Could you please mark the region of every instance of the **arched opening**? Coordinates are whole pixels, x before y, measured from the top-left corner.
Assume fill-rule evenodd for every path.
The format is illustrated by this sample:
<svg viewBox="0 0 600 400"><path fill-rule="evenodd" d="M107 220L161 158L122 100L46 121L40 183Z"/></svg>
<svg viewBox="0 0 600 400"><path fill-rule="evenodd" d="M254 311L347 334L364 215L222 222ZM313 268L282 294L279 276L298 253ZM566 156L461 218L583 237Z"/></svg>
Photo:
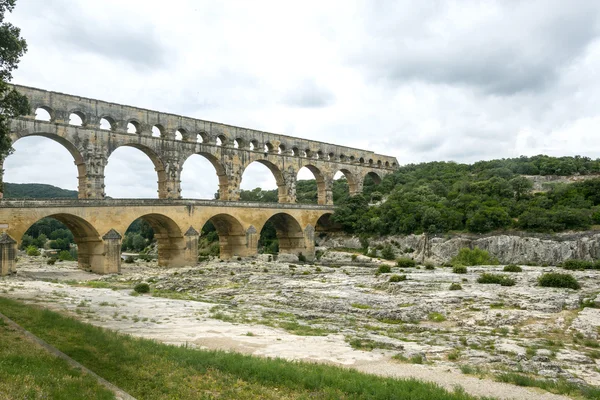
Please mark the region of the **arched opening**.
<svg viewBox="0 0 600 400"><path fill-rule="evenodd" d="M249 255L248 249L246 232L240 222L232 216L227 214L219 214L210 218L203 226L199 240L199 260L202 261L212 257L219 257L222 259L228 259L234 257Z"/></svg>
<svg viewBox="0 0 600 400"><path fill-rule="evenodd" d="M154 230L147 220L142 218L138 218L131 223L127 229L122 239L121 250L122 256L127 262L130 257L134 260L150 261L156 259L156 240L154 236Z"/></svg>
<svg viewBox="0 0 600 400"><path fill-rule="evenodd" d="M199 154L194 154L186 159L183 165L180 177L181 181L182 197L189 199L212 199L226 197L220 195L220 190L227 190L228 179L224 168L216 157L207 153L201 153ZM214 174L208 171L216 171Z"/></svg>
<svg viewBox="0 0 600 400"><path fill-rule="evenodd" d="M344 154L340 154L339 159L340 162L345 162L346 160L346 156Z"/></svg>
<svg viewBox="0 0 600 400"><path fill-rule="evenodd" d="M70 261L77 261L79 268L96 272L104 272L104 245L96 229L88 222L77 216L62 213L48 216L39 220L30 226L20 239L19 247L30 257L47 256L46 264L53 265L57 262Z"/></svg>
<svg viewBox="0 0 600 400"><path fill-rule="evenodd" d="M278 154L282 155L286 154L286 149L285 145L281 144L278 147Z"/></svg>
<svg viewBox="0 0 600 400"><path fill-rule="evenodd" d="M336 232L342 230L341 224L334 222L331 217L334 214L330 213L326 213L320 216L315 225L315 230L320 237L321 232L322 233Z"/></svg>
<svg viewBox="0 0 600 400"><path fill-rule="evenodd" d="M174 267L188 265L195 265L195 260L186 260L185 250L186 246L185 240L182 232L178 225L170 218L161 214L145 214L131 223L126 232L132 232L132 228L137 224L142 227L146 224L152 229L152 239L148 243L149 248L144 253L151 256L155 254L157 258L157 262L159 266L167 266ZM148 231L147 236L150 236Z"/></svg>
<svg viewBox="0 0 600 400"><path fill-rule="evenodd" d="M328 195L326 184L323 175L319 169L312 165L306 165L299 170L297 175L296 190L296 202L304 204L317 204L324 205L331 202L330 194Z"/></svg>
<svg viewBox="0 0 600 400"><path fill-rule="evenodd" d="M110 154L104 172L105 180L106 196L114 198L166 198L167 194L165 166L155 153L143 146L131 145L126 145L117 148ZM158 175L158 197L155 183Z"/></svg>
<svg viewBox="0 0 600 400"><path fill-rule="evenodd" d="M48 107L42 106L43 107L38 107L35 111L35 119L41 121L45 121L49 122L53 120L53 110Z"/></svg>
<svg viewBox="0 0 600 400"><path fill-rule="evenodd" d="M196 142L199 143L206 143L207 141L207 137L206 133L201 132L197 134L196 135Z"/></svg>
<svg viewBox="0 0 600 400"><path fill-rule="evenodd" d="M310 149L305 149L303 153L303 157L307 157L308 158L312 157L312 153Z"/></svg>
<svg viewBox="0 0 600 400"><path fill-rule="evenodd" d="M293 147L292 150L292 155L295 156L299 156L299 149L297 147Z"/></svg>
<svg viewBox="0 0 600 400"><path fill-rule="evenodd" d="M362 191L366 198L372 201L377 201L381 200L382 194L377 191L377 187L381 182L381 177L377 173L373 172L368 172L365 176L363 180L363 189Z"/></svg>
<svg viewBox="0 0 600 400"><path fill-rule="evenodd" d="M257 149L258 145L258 141L253 139L249 143L249 148L250 150L254 150Z"/></svg>
<svg viewBox="0 0 600 400"><path fill-rule="evenodd" d="M359 159L359 163L364 164L365 161L363 157L360 157Z"/></svg>
<svg viewBox="0 0 600 400"><path fill-rule="evenodd" d="M164 135L165 131L163 126L158 124L152 127L152 137L162 138Z"/></svg>
<svg viewBox="0 0 600 400"><path fill-rule="evenodd" d="M14 152L6 158L3 164L4 172L3 178L4 184L4 198L24 198L77 198L86 194L78 195L78 187L85 181L86 167L80 152L72 143L61 137L54 135L47 135L42 133L19 138L12 137Z"/></svg>
<svg viewBox="0 0 600 400"><path fill-rule="evenodd" d="M316 152L315 157L317 159L322 159L323 157L323 152L319 150L319 151Z"/></svg>
<svg viewBox="0 0 600 400"><path fill-rule="evenodd" d="M220 135L216 137L216 145L219 146L226 146L227 142L227 140L225 136L224 135Z"/></svg>
<svg viewBox="0 0 600 400"><path fill-rule="evenodd" d="M77 112L72 112L69 116L69 124L75 126L83 126L85 117L83 113Z"/></svg>
<svg viewBox="0 0 600 400"><path fill-rule="evenodd" d="M102 130L114 130L115 126L115 122L112 118L108 117L102 117L100 120L99 128Z"/></svg>
<svg viewBox="0 0 600 400"><path fill-rule="evenodd" d="M330 152L327 157L327 160L331 160L330 161L335 159L335 154L332 152Z"/></svg>
<svg viewBox="0 0 600 400"><path fill-rule="evenodd" d="M264 152L267 153L273 152L274 148L272 144L268 142L266 142L264 146Z"/></svg>
<svg viewBox="0 0 600 400"><path fill-rule="evenodd" d="M234 148L243 148L243 140L240 138L236 138L233 143L234 144Z"/></svg>
<svg viewBox="0 0 600 400"><path fill-rule="evenodd" d="M184 140L184 138L187 138L187 134L185 130L183 129L177 129L175 133L175 140L179 140L180 141Z"/></svg>
<svg viewBox="0 0 600 400"><path fill-rule="evenodd" d="M127 133L134 134L138 134L141 132L141 128L140 124L136 121L129 121L127 125Z"/></svg>
<svg viewBox="0 0 600 400"><path fill-rule="evenodd" d="M240 201L266 202L281 202L287 195L281 172L277 166L265 160L259 160L251 163L246 167L243 173L240 186Z"/></svg>
<svg viewBox="0 0 600 400"><path fill-rule="evenodd" d="M347 170L343 169L336 172L333 179L332 189L332 193L333 203L336 204L348 197L358 192L358 188L353 175Z"/></svg>
<svg viewBox="0 0 600 400"><path fill-rule="evenodd" d="M269 218L265 223L261 229L258 244L258 253L276 254L291 254L298 256L301 252L304 256L308 256L303 231L297 220L288 214L284 213L278 213Z"/></svg>

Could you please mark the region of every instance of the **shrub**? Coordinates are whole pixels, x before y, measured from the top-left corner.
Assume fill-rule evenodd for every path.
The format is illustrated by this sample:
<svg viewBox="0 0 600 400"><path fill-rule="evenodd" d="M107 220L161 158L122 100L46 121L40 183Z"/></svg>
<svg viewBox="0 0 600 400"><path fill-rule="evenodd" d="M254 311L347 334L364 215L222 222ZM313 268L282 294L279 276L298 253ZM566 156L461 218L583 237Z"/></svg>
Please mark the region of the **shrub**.
<svg viewBox="0 0 600 400"><path fill-rule="evenodd" d="M565 288L580 289L581 285L579 283L573 276L569 274L559 273L545 273L538 278L538 282L540 286L547 287Z"/></svg>
<svg viewBox="0 0 600 400"><path fill-rule="evenodd" d="M452 272L458 274L466 274L468 271L466 266L462 265L457 265L453 267Z"/></svg>
<svg viewBox="0 0 600 400"><path fill-rule="evenodd" d="M477 280L478 283L487 284L499 284L502 286L515 286L515 280L505 275L500 274L484 273Z"/></svg>
<svg viewBox="0 0 600 400"><path fill-rule="evenodd" d="M405 247L403 250L403 252L407 254L408 253L413 253L414 251L415 250L411 247Z"/></svg>
<svg viewBox="0 0 600 400"><path fill-rule="evenodd" d="M425 269L428 270L434 270L435 268L434 264L432 263L426 263L425 265Z"/></svg>
<svg viewBox="0 0 600 400"><path fill-rule="evenodd" d="M74 259L70 252L67 250L61 250L58 255L58 259L61 261L74 261Z"/></svg>
<svg viewBox="0 0 600 400"><path fill-rule="evenodd" d="M386 245L381 251L381 254L384 259L389 260L393 260L395 257L394 251L390 245Z"/></svg>
<svg viewBox="0 0 600 400"><path fill-rule="evenodd" d="M477 247L473 249L466 248L462 248L456 256L452 258L451 263L453 266L458 265L468 266L485 265L494 265L498 264L498 260L490 256L488 252Z"/></svg>
<svg viewBox="0 0 600 400"><path fill-rule="evenodd" d="M301 252L299 253L298 254L298 261L301 262L306 262L307 260L306 256Z"/></svg>
<svg viewBox="0 0 600 400"><path fill-rule="evenodd" d="M134 291L141 294L143 293L147 293L150 291L150 287L148 283L142 282L135 285L134 290Z"/></svg>
<svg viewBox="0 0 600 400"><path fill-rule="evenodd" d="M596 269L600 269L600 259L594 262L585 260L574 259L570 259L563 262L560 266L565 269L570 270L577 270Z"/></svg>
<svg viewBox="0 0 600 400"><path fill-rule="evenodd" d="M377 256L376 248L375 250L374 248L370 250L367 254L368 257L374 258L378 257Z"/></svg>
<svg viewBox="0 0 600 400"><path fill-rule="evenodd" d="M391 267L388 265L380 265L377 272L380 273L390 273L391 271Z"/></svg>
<svg viewBox="0 0 600 400"><path fill-rule="evenodd" d="M520 266L513 264L508 264L510 265L506 265L503 269L504 272L522 272L522 268Z"/></svg>
<svg viewBox="0 0 600 400"><path fill-rule="evenodd" d="M397 263L396 266L400 268L412 268L416 267L416 263L413 259L405 257L397 259Z"/></svg>
<svg viewBox="0 0 600 400"><path fill-rule="evenodd" d="M50 257L47 261L47 264L50 265L54 265L56 263L57 259L53 257L51 259Z"/></svg>
<svg viewBox="0 0 600 400"><path fill-rule="evenodd" d="M395 274L391 276L390 275L389 282L399 282L407 280L406 275L395 275Z"/></svg>
<svg viewBox="0 0 600 400"><path fill-rule="evenodd" d="M127 256L124 261L126 263L134 263L134 259L133 256Z"/></svg>
<svg viewBox="0 0 600 400"><path fill-rule="evenodd" d="M351 256L351 260L354 261L358 258L358 255L356 254L352 254Z"/></svg>
<svg viewBox="0 0 600 400"><path fill-rule="evenodd" d="M452 283L449 288L449 290L462 290L462 286L458 283Z"/></svg>
<svg viewBox="0 0 600 400"><path fill-rule="evenodd" d="M26 250L26 254L29 256L38 256L40 255L40 251L39 250L36 246L32 245L29 245Z"/></svg>

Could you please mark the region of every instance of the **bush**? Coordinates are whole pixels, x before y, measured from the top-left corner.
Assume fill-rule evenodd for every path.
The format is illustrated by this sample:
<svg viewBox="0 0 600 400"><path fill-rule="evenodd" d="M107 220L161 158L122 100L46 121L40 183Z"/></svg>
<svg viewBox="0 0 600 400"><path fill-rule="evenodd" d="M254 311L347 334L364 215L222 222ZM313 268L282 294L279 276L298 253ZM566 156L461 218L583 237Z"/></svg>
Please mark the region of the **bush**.
<svg viewBox="0 0 600 400"><path fill-rule="evenodd" d="M399 282L407 280L406 275L395 275L395 274L391 276L390 275L389 282Z"/></svg>
<svg viewBox="0 0 600 400"><path fill-rule="evenodd" d="M468 271L466 266L462 265L457 265L453 267L452 272L458 274L466 274Z"/></svg>
<svg viewBox="0 0 600 400"><path fill-rule="evenodd" d="M510 265L506 265L503 269L504 272L522 272L522 268L520 266L513 264L508 264Z"/></svg>
<svg viewBox="0 0 600 400"><path fill-rule="evenodd" d="M430 263L426 263L425 265L425 269L428 270L435 270L435 268L434 264Z"/></svg>
<svg viewBox="0 0 600 400"><path fill-rule="evenodd" d="M358 258L358 255L356 254L352 254L351 256L351 260L354 261Z"/></svg>
<svg viewBox="0 0 600 400"><path fill-rule="evenodd" d="M394 251L390 245L386 245L381 251L381 254L384 259L389 260L393 260L395 257Z"/></svg>
<svg viewBox="0 0 600 400"><path fill-rule="evenodd" d="M570 259L563 262L560 266L565 269L570 270L577 270L596 269L600 269L600 259L594 262L585 260L574 259Z"/></svg>
<svg viewBox="0 0 600 400"><path fill-rule="evenodd" d="M57 259L53 257L51 259L50 257L47 261L47 264L50 265L54 265L56 263Z"/></svg>
<svg viewBox="0 0 600 400"><path fill-rule="evenodd" d="M515 280L505 275L500 274L484 273L477 280L478 283L487 284L499 284L502 286L515 286Z"/></svg>
<svg viewBox="0 0 600 400"><path fill-rule="evenodd" d="M133 256L127 256L124 261L126 263L134 263L134 259Z"/></svg>
<svg viewBox="0 0 600 400"><path fill-rule="evenodd" d="M301 252L299 252L298 255L298 261L301 262L306 262L307 260L306 256Z"/></svg>
<svg viewBox="0 0 600 400"><path fill-rule="evenodd" d="M538 282L540 286L547 287L565 288L580 289L581 285L579 283L573 276L569 274L559 273L545 273L538 278Z"/></svg>
<svg viewBox="0 0 600 400"><path fill-rule="evenodd" d="M61 250L58 255L58 259L61 261L74 261L74 259L70 252L67 250Z"/></svg>
<svg viewBox="0 0 600 400"><path fill-rule="evenodd" d="M150 292L150 287L148 283L143 282L135 285L134 290L136 292L141 294Z"/></svg>
<svg viewBox="0 0 600 400"><path fill-rule="evenodd" d="M29 256L38 256L40 255L40 251L39 250L36 246L32 245L29 245L26 250L26 254Z"/></svg>
<svg viewBox="0 0 600 400"><path fill-rule="evenodd" d="M395 265L399 268L412 268L416 267L416 263L413 259L405 257L397 259L397 264Z"/></svg>
<svg viewBox="0 0 600 400"><path fill-rule="evenodd" d="M462 286L458 283L452 283L449 288L449 290L462 290Z"/></svg>
<svg viewBox="0 0 600 400"><path fill-rule="evenodd" d="M380 265L378 269L377 273L390 273L391 271L391 267L388 265Z"/></svg>
<svg viewBox="0 0 600 400"><path fill-rule="evenodd" d="M462 248L456 256L452 258L451 263L453 266L458 265L468 266L487 265L498 265L498 260L490 256L488 252L477 247L473 249L466 248Z"/></svg>

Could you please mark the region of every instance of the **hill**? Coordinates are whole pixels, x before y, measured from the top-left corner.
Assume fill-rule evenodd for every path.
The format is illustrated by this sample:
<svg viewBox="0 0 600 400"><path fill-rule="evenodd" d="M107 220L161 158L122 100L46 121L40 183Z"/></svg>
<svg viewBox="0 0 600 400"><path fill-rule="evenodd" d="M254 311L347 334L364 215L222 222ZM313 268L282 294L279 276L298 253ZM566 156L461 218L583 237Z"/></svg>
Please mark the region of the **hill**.
<svg viewBox="0 0 600 400"><path fill-rule="evenodd" d="M78 192L73 190L68 190L46 184L30 183L19 184L15 183L4 183L4 198L28 198L32 199L43 198L78 198Z"/></svg>

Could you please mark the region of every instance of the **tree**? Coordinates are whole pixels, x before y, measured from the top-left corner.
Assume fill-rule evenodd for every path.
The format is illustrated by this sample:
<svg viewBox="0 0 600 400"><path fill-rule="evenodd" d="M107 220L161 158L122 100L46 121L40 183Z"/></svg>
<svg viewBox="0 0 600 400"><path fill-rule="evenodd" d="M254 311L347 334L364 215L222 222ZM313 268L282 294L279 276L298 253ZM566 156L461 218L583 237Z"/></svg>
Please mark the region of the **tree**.
<svg viewBox="0 0 600 400"><path fill-rule="evenodd" d="M29 104L27 98L19 93L12 87L7 84L12 78L12 72L17 66L19 60L26 51L27 47L25 40L20 37L20 29L4 21L5 13L10 12L14 9L16 0L0 0L0 159L3 159L13 151L11 145L9 119L29 113ZM2 181L0 172L0 194L2 191Z"/></svg>

